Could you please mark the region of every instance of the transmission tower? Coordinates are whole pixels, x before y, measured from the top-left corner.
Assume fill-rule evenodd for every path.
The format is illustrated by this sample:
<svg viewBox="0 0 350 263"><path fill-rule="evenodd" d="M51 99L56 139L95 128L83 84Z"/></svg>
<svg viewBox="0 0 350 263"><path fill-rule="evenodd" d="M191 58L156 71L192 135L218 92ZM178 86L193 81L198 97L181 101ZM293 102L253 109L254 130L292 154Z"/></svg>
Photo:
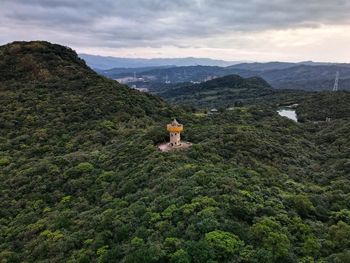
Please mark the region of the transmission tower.
<svg viewBox="0 0 350 263"><path fill-rule="evenodd" d="M334 84L333 91L338 91L339 81L339 71L337 71L336 74L335 80Z"/></svg>
<svg viewBox="0 0 350 263"><path fill-rule="evenodd" d="M168 74L166 74L165 82L166 84L170 84L171 83L168 77Z"/></svg>

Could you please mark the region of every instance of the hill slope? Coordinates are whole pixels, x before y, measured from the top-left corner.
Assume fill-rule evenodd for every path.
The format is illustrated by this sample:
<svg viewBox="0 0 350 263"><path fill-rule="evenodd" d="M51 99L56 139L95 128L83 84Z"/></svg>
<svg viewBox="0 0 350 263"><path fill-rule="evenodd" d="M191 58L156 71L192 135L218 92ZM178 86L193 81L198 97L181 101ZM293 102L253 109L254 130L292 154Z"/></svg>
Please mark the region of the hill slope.
<svg viewBox="0 0 350 263"><path fill-rule="evenodd" d="M157 97L138 92L95 74L69 49L44 42L22 42L0 47L2 78L0 82L0 256L1 262L217 262L349 262L350 211L349 182L349 142L350 126L347 120L336 120L328 124L298 124L277 115L273 108L252 106L239 108L216 116L198 116L170 106ZM194 144L188 151L163 153L154 145L167 139L165 124L175 115L185 127L184 138ZM26 54L32 57L31 66L22 68L21 60ZM45 75L35 73L37 68L46 71ZM10 53L14 45L16 52Z"/></svg>
<svg viewBox="0 0 350 263"><path fill-rule="evenodd" d="M9 113L6 107L11 100L16 101L21 105L17 108L13 106L15 116L10 117L14 119L26 119L25 112L30 112L35 107L34 123L38 126L42 124L36 121L44 121L48 123L54 120L45 117L52 106L52 118L61 116L61 120L70 122L78 119L86 121L102 118L114 118L120 114L125 115L127 119L131 118L131 114L141 117L149 115L157 115L160 110L167 105L158 98L132 90L125 86L99 76L93 71L71 50L58 45L53 45L46 42L16 42L0 48L0 63L2 102L3 111ZM24 122L20 125L24 126L28 124Z"/></svg>
<svg viewBox="0 0 350 263"><path fill-rule="evenodd" d="M262 97L272 95L276 93L266 81L258 77L244 78L237 75L229 75L224 77L218 78L198 84L181 84L164 88L161 92L157 93L158 94L169 101L203 107L223 107L227 105L233 106L235 103L250 102Z"/></svg>
<svg viewBox="0 0 350 263"><path fill-rule="evenodd" d="M11 80L20 81L29 81L55 79L63 77L69 77L77 74L81 77L94 75L91 69L87 67L84 61L78 58L74 51L59 45L50 44L46 42L15 42L1 47L0 52L0 81L7 81Z"/></svg>
<svg viewBox="0 0 350 263"><path fill-rule="evenodd" d="M339 87L344 90L350 90L350 65L345 65L339 64L337 65L318 65L314 66L306 65L300 65L293 67L285 69L281 69L261 72L259 75L266 79L272 85L277 88L305 89L306 90L332 90L335 78L335 75L337 71L340 73Z"/></svg>

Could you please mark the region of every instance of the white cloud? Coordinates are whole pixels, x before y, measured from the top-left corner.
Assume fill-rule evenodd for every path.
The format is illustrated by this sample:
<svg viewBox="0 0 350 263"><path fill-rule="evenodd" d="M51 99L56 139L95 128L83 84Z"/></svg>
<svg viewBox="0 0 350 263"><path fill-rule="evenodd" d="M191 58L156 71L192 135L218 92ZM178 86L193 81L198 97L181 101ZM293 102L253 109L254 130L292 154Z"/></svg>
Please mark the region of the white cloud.
<svg viewBox="0 0 350 263"><path fill-rule="evenodd" d="M71 1L65 0L1 0L0 5L0 44L16 40L32 40L41 39L71 46L79 52L87 52L120 56L154 57L203 56L228 59L271 60L327 60L350 61L350 55L347 50L350 43L346 33L349 29L350 0L268 0L244 0L239 1L217 0L123 0L116 1L108 0L95 1L91 0Z"/></svg>

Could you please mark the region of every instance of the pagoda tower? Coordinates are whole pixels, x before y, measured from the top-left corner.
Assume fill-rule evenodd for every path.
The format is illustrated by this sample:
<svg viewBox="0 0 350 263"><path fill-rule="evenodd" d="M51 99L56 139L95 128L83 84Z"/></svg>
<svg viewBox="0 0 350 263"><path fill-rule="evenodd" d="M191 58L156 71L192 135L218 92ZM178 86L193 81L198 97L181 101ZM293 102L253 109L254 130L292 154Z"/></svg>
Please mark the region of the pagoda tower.
<svg viewBox="0 0 350 263"><path fill-rule="evenodd" d="M183 130L183 125L178 123L176 119L175 119L169 124L167 124L167 130L168 130L170 134L169 135L170 139L169 146L173 147L180 146L181 146L181 141L180 134Z"/></svg>

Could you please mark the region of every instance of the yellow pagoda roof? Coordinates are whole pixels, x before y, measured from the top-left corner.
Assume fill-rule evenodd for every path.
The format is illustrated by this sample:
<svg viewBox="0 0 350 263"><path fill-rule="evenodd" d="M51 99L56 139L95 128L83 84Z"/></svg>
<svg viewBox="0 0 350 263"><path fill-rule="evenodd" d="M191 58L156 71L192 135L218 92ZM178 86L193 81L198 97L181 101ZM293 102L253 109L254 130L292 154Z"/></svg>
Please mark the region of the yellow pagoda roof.
<svg viewBox="0 0 350 263"><path fill-rule="evenodd" d="M183 125L179 123L178 123L176 119L175 119L169 124L167 124L167 130L170 132L179 132L183 131Z"/></svg>

